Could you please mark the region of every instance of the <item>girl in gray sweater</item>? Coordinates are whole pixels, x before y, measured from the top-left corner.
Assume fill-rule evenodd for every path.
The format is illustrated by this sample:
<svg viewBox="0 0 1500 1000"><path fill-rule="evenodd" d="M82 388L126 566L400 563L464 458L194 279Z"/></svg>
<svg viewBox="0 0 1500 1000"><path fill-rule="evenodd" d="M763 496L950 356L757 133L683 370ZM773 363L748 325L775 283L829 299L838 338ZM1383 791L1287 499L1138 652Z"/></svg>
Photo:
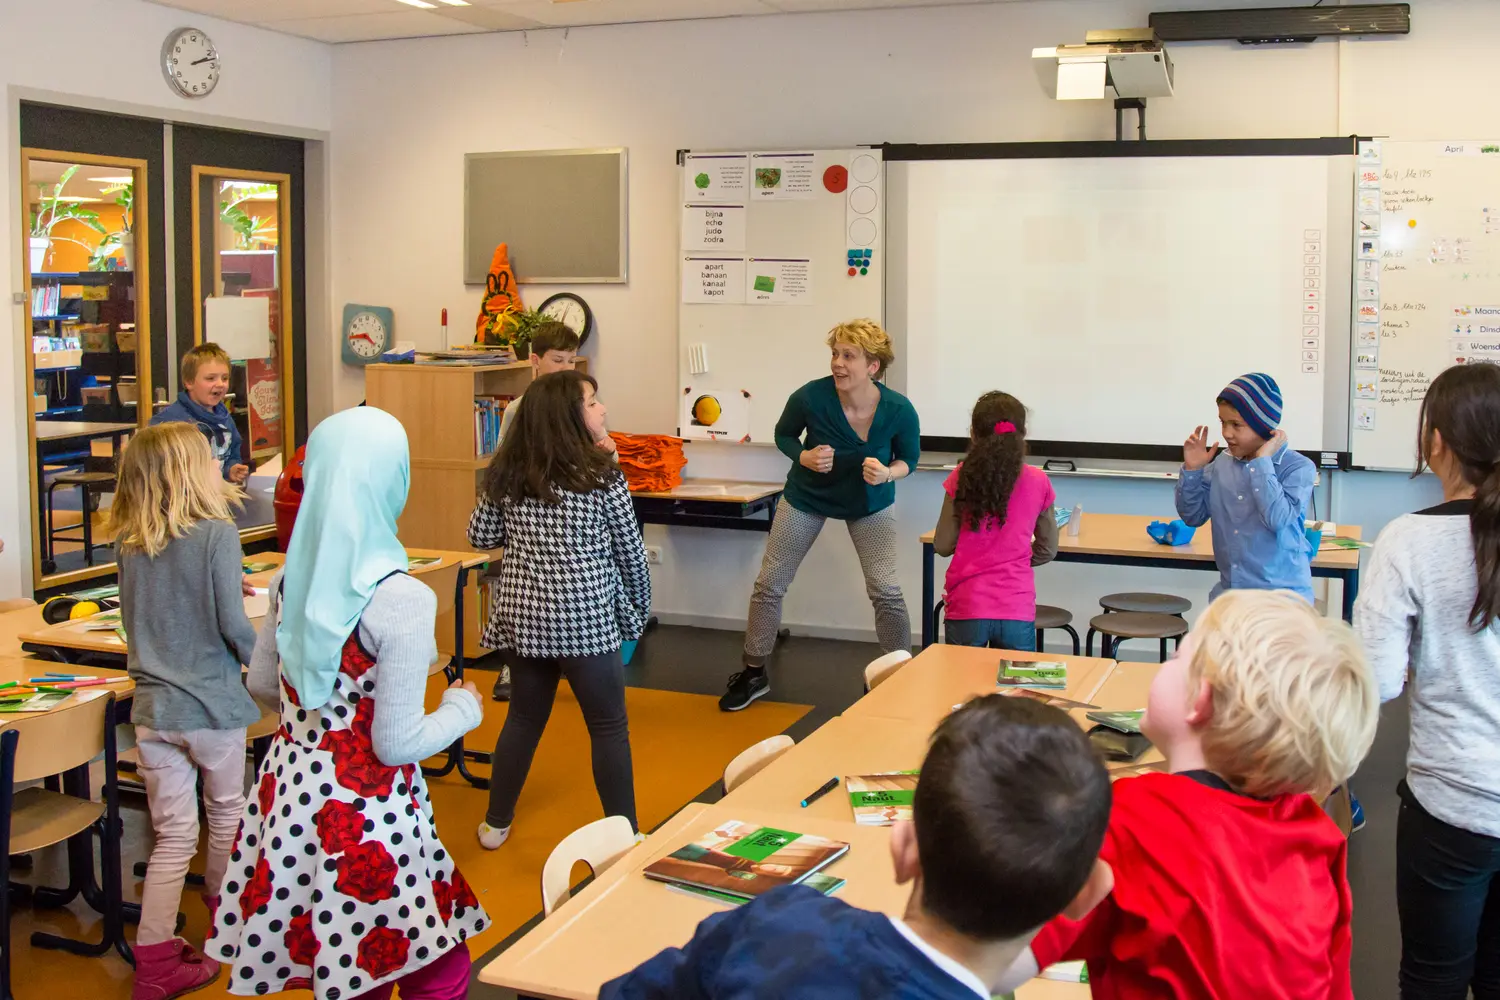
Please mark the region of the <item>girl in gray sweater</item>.
<svg viewBox="0 0 1500 1000"><path fill-rule="evenodd" d="M1377 675L1383 701L1398 697L1410 677L1410 742L1397 831L1397 901L1403 945L1400 973L1401 998L1464 998L1471 990L1478 1000L1500 996L1500 720L1500 434L1500 366L1477 364L1448 368L1433 381L1422 404L1417 471L1429 466L1443 487L1443 504L1395 519L1379 536L1356 608L1355 623Z"/></svg>

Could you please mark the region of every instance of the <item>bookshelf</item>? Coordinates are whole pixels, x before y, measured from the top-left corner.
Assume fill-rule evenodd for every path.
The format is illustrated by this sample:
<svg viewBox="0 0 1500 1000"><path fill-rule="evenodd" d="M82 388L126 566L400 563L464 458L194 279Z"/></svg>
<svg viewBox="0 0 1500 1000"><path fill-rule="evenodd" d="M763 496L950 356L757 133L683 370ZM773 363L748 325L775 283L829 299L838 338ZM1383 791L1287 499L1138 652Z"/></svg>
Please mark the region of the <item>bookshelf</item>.
<svg viewBox="0 0 1500 1000"><path fill-rule="evenodd" d="M375 364L365 367L367 404L387 411L399 419L407 432L410 450L411 480L407 503L397 528L400 539L408 547L468 551L467 528L490 456L477 453L476 404L482 397L520 397L536 372L528 360L509 364L462 366L398 364ZM478 644L489 614L488 587L483 577L471 576L465 595L467 658L490 652ZM453 635L451 618L438 624L438 637ZM577 369L587 371L587 359L578 359Z"/></svg>

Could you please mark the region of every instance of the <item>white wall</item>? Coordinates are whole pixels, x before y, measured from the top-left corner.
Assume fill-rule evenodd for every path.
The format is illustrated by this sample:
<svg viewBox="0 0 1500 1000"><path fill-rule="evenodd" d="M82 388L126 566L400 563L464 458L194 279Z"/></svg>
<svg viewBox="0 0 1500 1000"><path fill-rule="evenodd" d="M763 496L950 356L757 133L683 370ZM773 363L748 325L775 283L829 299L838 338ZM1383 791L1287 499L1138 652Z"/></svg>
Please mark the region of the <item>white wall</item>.
<svg viewBox="0 0 1500 1000"><path fill-rule="evenodd" d="M0 107L0 135L6 136L6 152L0 159L0 297L7 304L0 327L8 332L7 349L0 352L0 483L0 537L7 544L0 556L0 598L30 591L27 431L25 421L31 394L23 385L30 326L25 308L11 304L12 293L21 291L25 261L20 251L23 221L19 184L17 100L23 98L111 110L151 117L307 135L329 130L331 59L329 46L136 0L7 0L0 1L0 82L8 96ZM223 60L222 82L211 96L191 103L170 93L160 70L160 47L169 30L188 24L201 26L214 37Z"/></svg>
<svg viewBox="0 0 1500 1000"><path fill-rule="evenodd" d="M1031 47L1077 40L1090 28L1140 25L1159 3L1058 1L688 22L370 43L336 48L333 79L334 303L357 300L394 306L401 338L434 346L439 309L449 307L459 338L479 296L461 283L462 155L474 151L616 145L630 148L630 284L580 288L599 318L596 369L617 429L658 433L674 427L677 148L834 146L885 141L960 141L1110 138L1114 117L1106 103L1053 103L1039 91L1028 54ZM1179 95L1151 104L1148 123L1155 138L1321 136L1361 131L1412 139L1500 135L1500 105L1471 111L1489 88L1482 40L1500 29L1500 8L1456 0L1416 0L1410 38L1257 48L1228 44L1173 45ZM741 620L764 540L760 536L698 529L650 530L667 555L656 575L656 606L668 616L727 624ZM870 617L852 548L834 529L815 548L787 601L786 622L827 632L869 631ZM1053 566L1039 573L1041 598L1083 613L1109 589L1170 589L1202 602L1212 581L1210 574ZM1427 499L1429 488L1386 473L1342 476L1333 515L1372 528ZM1159 484L1113 480L1060 480L1059 495L1090 510L1166 514L1171 491ZM939 502L939 476L924 472L899 488L902 573L913 605L918 595L918 533L930 526ZM787 465L774 451L693 448L691 473L779 479ZM346 370L337 393L345 406L363 397L360 376ZM1122 406L1150 387L1121 386ZM552 289L527 289L533 304Z"/></svg>

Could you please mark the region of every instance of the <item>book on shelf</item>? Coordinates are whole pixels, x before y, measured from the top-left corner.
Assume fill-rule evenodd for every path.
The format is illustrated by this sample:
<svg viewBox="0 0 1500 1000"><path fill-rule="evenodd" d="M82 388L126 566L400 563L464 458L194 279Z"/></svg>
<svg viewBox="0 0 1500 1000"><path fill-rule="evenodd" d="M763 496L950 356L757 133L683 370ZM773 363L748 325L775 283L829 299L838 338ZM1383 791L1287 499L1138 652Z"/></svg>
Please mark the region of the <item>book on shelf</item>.
<svg viewBox="0 0 1500 1000"><path fill-rule="evenodd" d="M738 906L750 902L748 898L727 893L680 884L668 884L669 889L734 906ZM799 883L815 890L826 896L834 894L846 884L846 880L823 872L818 872L808 876Z"/></svg>
<svg viewBox="0 0 1500 1000"><path fill-rule="evenodd" d="M1062 690L1066 688L1068 676L1067 663L1060 661L1020 661L1001 658L996 683L999 688L1027 688L1043 690Z"/></svg>
<svg viewBox="0 0 1500 1000"><path fill-rule="evenodd" d="M61 286L54 284L33 286L31 290L31 312L33 317L54 316L59 313L61 302Z"/></svg>
<svg viewBox="0 0 1500 1000"><path fill-rule="evenodd" d="M476 457L485 457L493 454L499 446L501 424L506 407L513 401L514 397L509 395L479 395L474 399Z"/></svg>
<svg viewBox="0 0 1500 1000"><path fill-rule="evenodd" d="M919 771L914 770L845 776L845 785L857 825L884 826L912 819L912 809Z"/></svg>
<svg viewBox="0 0 1500 1000"><path fill-rule="evenodd" d="M733 820L727 821L677 851L647 866L642 873L648 878L674 885L720 893L747 900L753 899L780 886L800 883L849 851L849 843Z"/></svg>

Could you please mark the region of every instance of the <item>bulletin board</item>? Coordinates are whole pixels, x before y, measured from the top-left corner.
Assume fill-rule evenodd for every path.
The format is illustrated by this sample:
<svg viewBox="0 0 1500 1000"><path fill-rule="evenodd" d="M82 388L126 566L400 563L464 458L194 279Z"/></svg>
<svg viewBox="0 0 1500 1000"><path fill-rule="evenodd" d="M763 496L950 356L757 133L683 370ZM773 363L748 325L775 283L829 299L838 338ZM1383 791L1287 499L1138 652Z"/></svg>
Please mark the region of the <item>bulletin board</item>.
<svg viewBox="0 0 1500 1000"><path fill-rule="evenodd" d="M860 148L835 150L755 151L680 151L678 433L687 439L749 444L772 444L774 426L790 394L804 383L828 374L827 332L839 323L863 317L883 323L885 220L884 166L881 149Z"/></svg>

